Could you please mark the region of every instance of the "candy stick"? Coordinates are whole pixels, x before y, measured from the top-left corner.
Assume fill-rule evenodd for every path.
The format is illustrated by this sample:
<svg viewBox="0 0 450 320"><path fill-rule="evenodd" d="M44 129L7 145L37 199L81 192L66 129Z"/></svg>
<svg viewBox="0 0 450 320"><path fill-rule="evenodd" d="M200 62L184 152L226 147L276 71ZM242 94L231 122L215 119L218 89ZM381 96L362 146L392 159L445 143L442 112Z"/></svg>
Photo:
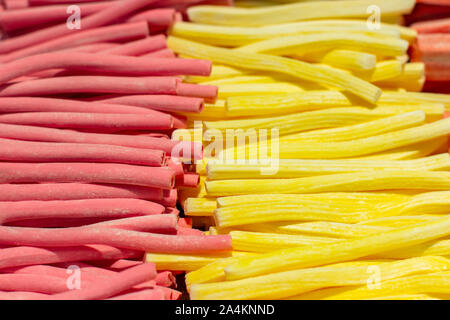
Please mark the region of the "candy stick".
<svg viewBox="0 0 450 320"><path fill-rule="evenodd" d="M57 218L63 218L67 217L74 218L110 218L114 219L126 217L149 215L158 215L164 212L164 207L158 204L147 201L135 199L90 199L86 200L58 201L31 201L9 202L0 202L0 223L4 224L12 221L16 221L32 219Z"/></svg>
<svg viewBox="0 0 450 320"><path fill-rule="evenodd" d="M193 112L197 113L201 112L204 106L203 99L199 98L164 95L126 95L128 96L108 97L102 98L96 101L107 104L116 104L127 105L158 110L172 112L177 112L181 111L186 112Z"/></svg>
<svg viewBox="0 0 450 320"><path fill-rule="evenodd" d="M154 29L158 30L159 29L165 29L169 27L174 23L176 10L169 8L162 8L160 9L152 9L138 13L127 20L127 22L132 22L145 21L149 24L151 32Z"/></svg>
<svg viewBox="0 0 450 320"><path fill-rule="evenodd" d="M113 104L108 104L94 101L88 102L74 100L50 98L28 97L11 97L9 98L5 97L0 99L0 113L10 113L33 112L64 112L87 113L98 113L137 114L152 113L152 112L144 108L129 106L125 106Z"/></svg>
<svg viewBox="0 0 450 320"><path fill-rule="evenodd" d="M0 249L0 269L21 266L41 264L50 264L54 263L90 260L104 260L119 259L138 258L142 256L140 252L131 250L114 248L109 246L99 245L88 245L84 246L60 248L52 248L20 247L13 247L2 249Z"/></svg>
<svg viewBox="0 0 450 320"><path fill-rule="evenodd" d="M260 179L207 181L206 187L209 196L217 196L262 193L308 193L331 192L349 192L406 189L407 190L447 190L450 185L450 175L445 171L384 171L379 173L371 172L366 172L348 173L288 179L272 179L266 180L262 184Z"/></svg>
<svg viewBox="0 0 450 320"><path fill-rule="evenodd" d="M43 112L21 113L8 114L0 115L0 123L5 123L25 125L59 128L68 128L102 130L111 130L115 131L130 130L145 130L172 129L174 119L169 115L157 111L147 114L109 114L87 113L63 112Z"/></svg>
<svg viewBox="0 0 450 320"><path fill-rule="evenodd" d="M161 300L165 300L165 292L159 289L145 289L147 290L142 290L135 292L130 293L116 296L112 298L108 299L109 300Z"/></svg>
<svg viewBox="0 0 450 320"><path fill-rule="evenodd" d="M120 260L108 262L94 262L95 265L100 267L103 268L107 268L110 270L115 271L119 271L138 265L144 263L141 261L136 261L132 260L120 259Z"/></svg>
<svg viewBox="0 0 450 320"><path fill-rule="evenodd" d="M198 174L194 173L186 173L178 180L177 180L176 184L181 187L195 187L199 184L200 180L200 176Z"/></svg>
<svg viewBox="0 0 450 320"><path fill-rule="evenodd" d="M226 251L231 249L231 238L225 235L213 236L173 236L139 232L120 229L100 227L86 227L55 229L29 228L6 227L4 226L0 228L0 242L6 244L54 247L60 247L75 246L93 243L116 246L135 250L168 253L199 253L213 251ZM20 230L20 234L16 233Z"/></svg>
<svg viewBox="0 0 450 320"><path fill-rule="evenodd" d="M162 234L169 234L173 235L177 234L178 227L177 222L177 216L169 214L165 214L163 215L158 215L135 217L113 220L101 222L89 225L86 227L93 228L115 228L127 230L153 233Z"/></svg>
<svg viewBox="0 0 450 320"><path fill-rule="evenodd" d="M92 300L105 299L115 295L147 280L150 280L156 277L155 265L150 263L144 263L146 264L139 265L126 270L108 279L97 281L96 285L86 288L78 290L74 290L59 294L53 295L50 299L61 300Z"/></svg>
<svg viewBox="0 0 450 320"><path fill-rule="evenodd" d="M177 86L177 90L176 94L182 96L194 97L198 97L213 100L217 97L218 92L218 88L214 86L208 86L192 84L184 83L179 83Z"/></svg>
<svg viewBox="0 0 450 320"><path fill-rule="evenodd" d="M0 201L15 201L38 200L44 201L57 200L73 200L90 199L105 198L109 199L120 198L124 198L141 199L153 201L158 201L162 199L163 193L161 189L152 188L128 185L104 185L94 184L72 183L51 183L49 184L2 184L0 190Z"/></svg>
<svg viewBox="0 0 450 320"><path fill-rule="evenodd" d="M274 174L267 176L261 174L263 166L259 165L244 165L236 164L232 165L212 163L208 163L207 172L209 180L242 179L263 179L305 177L310 176L331 174L347 172L366 171L393 171L397 170L422 171L444 171L450 168L450 158L447 152L443 154L420 159L395 161L346 159L338 160L290 160L280 159L278 171ZM189 175L184 176L189 178Z"/></svg>
<svg viewBox="0 0 450 320"><path fill-rule="evenodd" d="M176 56L174 52L170 49L166 48L167 49L163 49L156 51L152 52L148 54L144 55L144 57L163 58L176 58Z"/></svg>
<svg viewBox="0 0 450 320"><path fill-rule="evenodd" d="M36 300L45 298L48 295L38 293L30 292L0 292L0 300Z"/></svg>
<svg viewBox="0 0 450 320"><path fill-rule="evenodd" d="M189 198L185 200L184 205L184 209L185 215L190 216L212 216L214 212L215 209L217 209L217 205L216 200L212 199L202 198Z"/></svg>
<svg viewBox="0 0 450 320"><path fill-rule="evenodd" d="M166 190L163 191L163 195L161 200L157 200L158 203L167 207L173 207L176 205L178 197L177 190L178 189L172 189L168 191Z"/></svg>
<svg viewBox="0 0 450 320"><path fill-rule="evenodd" d="M66 20L68 16L67 11L68 5L54 5L52 6L34 7L24 8L20 10L8 10L2 13L0 19L0 24L3 30L7 32L48 23L60 22ZM83 18L106 8L109 4L105 2L101 2L97 3L89 3L81 5L80 8Z"/></svg>
<svg viewBox="0 0 450 320"><path fill-rule="evenodd" d="M145 150L134 148L106 145L78 144L69 143L62 145L58 143L32 142L4 139L0 138L0 159L3 160L21 162L62 162L66 161L71 162L103 162L153 166L160 167L165 165L165 152L158 150Z"/></svg>
<svg viewBox="0 0 450 320"><path fill-rule="evenodd" d="M176 287L176 279L172 273L173 272L167 271L161 271L163 272L158 272L158 273L155 279L156 285L162 286L165 287L170 287L175 285Z"/></svg>
<svg viewBox="0 0 450 320"><path fill-rule="evenodd" d="M28 1L29 0L4 0L4 4L7 9L9 10L13 10L27 8L29 4Z"/></svg>
<svg viewBox="0 0 450 320"><path fill-rule="evenodd" d="M347 90L371 103L377 102L381 94L381 90L369 83L338 69L332 69L310 64L296 60L264 54L240 51L214 47L170 36L168 39L168 47L180 54L186 54L192 57L209 59L215 62L240 67L245 66L246 69L255 70L262 70L290 75L297 78L310 81L328 86L341 88Z"/></svg>
<svg viewBox="0 0 450 320"><path fill-rule="evenodd" d="M29 96L50 95L72 93L105 93L128 94L175 94L178 92L176 78L172 77L121 77L99 76L69 76L56 78L31 80L12 84L1 89L0 96Z"/></svg>
<svg viewBox="0 0 450 320"><path fill-rule="evenodd" d="M210 74L211 70L211 62L204 60L199 60L181 59L173 60L144 57L133 57L114 54L75 52L77 53L65 52L56 52L52 53L45 53L23 58L1 65L0 70L2 74L0 78L0 83L5 83L16 78L44 70L56 68L66 69L72 71L84 71L103 74L131 76L162 76L187 75L201 75L206 76Z"/></svg>
<svg viewBox="0 0 450 320"><path fill-rule="evenodd" d="M115 47L101 51L102 54L125 55L130 56L138 56L146 54L167 48L165 36L161 35L157 35L134 41Z"/></svg>
<svg viewBox="0 0 450 320"><path fill-rule="evenodd" d="M208 24L219 25L228 25L251 26L266 25L303 20L308 20L328 18L365 18L367 15L366 11L368 6L372 4L378 6L385 15L392 15L410 13L415 5L415 1L407 0L399 0L394 3L386 0L376 0L372 1L340 1L341 9L337 12L333 1L306 3L297 3L286 5L272 6L265 8L258 8L251 10L243 8L204 6L199 6L188 9L188 16L191 21Z"/></svg>
<svg viewBox="0 0 450 320"><path fill-rule="evenodd" d="M35 275L37 274L0 274L0 290L7 291L20 291L41 293L48 294L55 294L63 292L68 291L66 280L59 277L50 276L45 274Z"/></svg>
<svg viewBox="0 0 450 320"><path fill-rule="evenodd" d="M4 183L39 182L89 182L138 185L166 189L171 189L175 182L174 172L170 169L163 167L145 167L128 165L116 164L101 164L97 163L93 164L83 163L42 163L38 164L24 163L1 163L0 166L2 173L0 181Z"/></svg>
<svg viewBox="0 0 450 320"><path fill-rule="evenodd" d="M311 54L311 46L316 51L328 51L332 49L359 50L370 53L387 56L399 56L405 54L409 44L406 40L392 38L388 39L359 34L337 33L328 33L297 36L288 36L269 39L257 42L236 49L244 52L263 53L281 55L294 55L299 58L304 54Z"/></svg>
<svg viewBox="0 0 450 320"><path fill-rule="evenodd" d="M13 38L6 42L2 42L0 45L0 53L5 53L28 47L27 49L33 49L33 45L46 42L50 40L59 38L74 32L74 30L67 28L66 24L58 24L58 25ZM83 30L91 29L109 24L128 14L136 11L154 1L152 0L139 0L135 1L131 1L117 2L103 10L83 19Z"/></svg>
<svg viewBox="0 0 450 320"><path fill-rule="evenodd" d="M0 137L13 139L33 141L58 142L66 142L96 144L118 145L146 149L164 150L167 154L171 154L174 147L179 146L183 150L186 148L194 151L195 145L190 142L185 142L173 141L169 139L144 136L135 136L91 133L87 133L70 130L64 130L30 126L25 126L5 124L0 124ZM197 154L192 152L194 156Z"/></svg>
<svg viewBox="0 0 450 320"><path fill-rule="evenodd" d="M199 230L190 228L182 227L178 227L177 234L178 235L183 235L181 236L190 235L201 236L205 236L205 233Z"/></svg>

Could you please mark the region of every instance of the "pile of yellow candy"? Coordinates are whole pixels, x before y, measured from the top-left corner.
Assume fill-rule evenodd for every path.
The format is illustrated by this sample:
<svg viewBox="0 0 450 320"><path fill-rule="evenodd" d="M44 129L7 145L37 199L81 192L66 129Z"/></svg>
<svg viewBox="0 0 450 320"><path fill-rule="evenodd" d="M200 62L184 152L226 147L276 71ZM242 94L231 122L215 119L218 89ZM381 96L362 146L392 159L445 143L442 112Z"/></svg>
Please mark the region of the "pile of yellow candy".
<svg viewBox="0 0 450 320"><path fill-rule="evenodd" d="M413 30L396 24L414 7L413 0L345 0L341 1L282 1L290 4L277 4L273 1L236 1L236 7L200 6L188 9L189 21L175 24L168 39L168 46L180 56L212 60L214 64L210 78L188 77L189 82L219 86L219 99L207 104L201 114L187 114L192 128L175 131L174 136L202 140L206 157L192 169L202 176L198 189L180 191L184 213L209 227L209 234L231 234L233 241L233 252L205 256L148 254L148 258L161 269L187 271L186 282L192 299L446 299L450 297L450 160L446 138L450 133L450 118L444 119L445 109L450 110L450 95L420 93L424 82L424 64L408 62L407 50L417 35ZM228 130L240 130L248 137L241 146L223 145L223 150L217 150ZM269 163L245 161L259 159L260 154L268 154ZM260 138L263 129L267 129L267 146ZM262 173L275 165L277 170ZM237 161L226 161L235 156Z"/></svg>

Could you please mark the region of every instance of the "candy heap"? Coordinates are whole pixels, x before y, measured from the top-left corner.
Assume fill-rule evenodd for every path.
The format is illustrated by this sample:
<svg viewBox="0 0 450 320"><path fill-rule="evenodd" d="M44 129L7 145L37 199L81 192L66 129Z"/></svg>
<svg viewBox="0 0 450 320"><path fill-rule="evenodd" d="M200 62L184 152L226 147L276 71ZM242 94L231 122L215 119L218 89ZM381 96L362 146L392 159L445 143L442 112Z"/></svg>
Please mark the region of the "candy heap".
<svg viewBox="0 0 450 320"><path fill-rule="evenodd" d="M205 98L215 99L217 87L184 83L181 76L209 76L211 69L210 61L179 59L167 47L164 32L182 15L175 10L200 1L174 1L136 0L89 2L68 8L72 1L6 0L0 19L4 39L0 43L0 216L0 299L177 299L181 294L174 289L174 276L170 269L155 269L155 264L141 262L144 252L172 254L194 254L231 251L230 236L205 236L202 232L192 229L188 219L179 219L176 203L178 187L197 187L198 175L185 172L182 162L201 157L201 148L192 143L172 141L169 137L173 130L187 127L186 118L174 112L201 112ZM67 19L71 10L80 10L82 19ZM68 287L70 273L74 278L74 288ZM76 274L79 270L82 281L76 286Z"/></svg>
<svg viewBox="0 0 450 320"><path fill-rule="evenodd" d="M178 22L172 27L167 46L182 57L212 60L213 68L210 77L188 76L185 81L219 87L218 99L207 103L200 114L178 113L188 117L189 128L175 130L174 138L203 140L205 158L192 169L201 176L198 188L179 192L185 214L211 227L207 233L232 235L234 253L210 255L148 254L147 258L161 268L190 271L185 279L192 299L446 299L450 293L450 242L448 238L450 234L450 160L446 138L450 133L450 119L443 119L445 108L450 109L450 95L420 93L425 80L423 62L409 62L407 51L416 38L415 30L389 23L412 11L415 2L408 0L355 0L351 1L319 1L272 5L259 1L242 1L242 7L195 6L186 11L190 22ZM373 5L380 9L383 21L378 25L368 18L368 7ZM243 143L236 147L233 134L229 145L228 133L231 129L245 133ZM265 128L268 145L261 137Z"/></svg>

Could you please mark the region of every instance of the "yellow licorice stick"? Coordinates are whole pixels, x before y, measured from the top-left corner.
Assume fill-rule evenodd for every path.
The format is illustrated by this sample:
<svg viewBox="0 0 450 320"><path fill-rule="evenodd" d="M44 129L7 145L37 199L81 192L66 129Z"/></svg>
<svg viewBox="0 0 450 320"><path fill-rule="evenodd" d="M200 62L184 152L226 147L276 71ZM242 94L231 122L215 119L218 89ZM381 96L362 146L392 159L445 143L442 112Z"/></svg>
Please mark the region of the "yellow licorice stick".
<svg viewBox="0 0 450 320"><path fill-rule="evenodd" d="M312 62L316 62L325 64L342 69L346 69L352 71L367 71L375 69L376 65L376 55L364 52L347 50L342 50L337 49L326 53L318 58L314 59L312 54L311 59L307 59Z"/></svg>
<svg viewBox="0 0 450 320"><path fill-rule="evenodd" d="M332 107L347 106L351 106L352 102L342 93L338 91L305 91L303 92L264 97L254 96L231 97L227 99L227 108L229 115L236 116L276 115L294 112L306 111L318 109L322 109Z"/></svg>
<svg viewBox="0 0 450 320"><path fill-rule="evenodd" d="M292 4L250 9L240 8L208 6L203 6L191 7L188 11L189 20L195 22L216 25L252 26L277 24L295 21L306 20L329 18L366 18L368 15L367 8L372 5L378 6L383 14L388 16L393 15L400 15L410 13L416 1L411 0L399 0L395 1L383 0L359 0L357 1L340 1L337 7L335 1L326 1Z"/></svg>
<svg viewBox="0 0 450 320"><path fill-rule="evenodd" d="M377 63L373 73L370 74L369 82L376 82L395 78L401 76L403 69L403 65L401 61L395 60L388 60L382 61ZM358 74L358 72L355 73Z"/></svg>
<svg viewBox="0 0 450 320"><path fill-rule="evenodd" d="M334 127L339 126L352 125L358 123L365 122L390 116L401 113L394 108L390 109L386 108L380 109L376 108L372 110L362 107L343 107L339 108L332 108L301 113L272 117L248 119L244 119L217 121L206 121L204 124L206 129L216 129L224 131L228 129L245 129L252 128L254 129L263 128L267 129L272 128L278 128L280 135L317 129Z"/></svg>
<svg viewBox="0 0 450 320"><path fill-rule="evenodd" d="M430 273L445 271L450 265L449 260L442 257L421 257L402 261L357 263L353 267L351 263L326 266L317 268L303 269L283 272L234 281L228 281L219 283L201 284L192 285L190 289L192 299L279 299L322 288L338 286L350 286L370 284L371 269L379 273L377 280L382 282L417 274L426 275ZM242 290L242 288L252 288L252 290Z"/></svg>
<svg viewBox="0 0 450 320"><path fill-rule="evenodd" d="M202 82L203 85L213 85L218 86L226 84L247 84L252 83L250 84L263 83L274 83L278 82L276 78L268 76L262 75L240 75L242 76L237 76L228 78L220 79L209 81Z"/></svg>
<svg viewBox="0 0 450 320"><path fill-rule="evenodd" d="M218 254L198 255L165 254L153 253L147 253L145 257L145 261L154 263L158 271L159 270L188 271L196 270L212 262L226 258L231 256L231 253Z"/></svg>
<svg viewBox="0 0 450 320"><path fill-rule="evenodd" d="M425 64L420 62L413 63L406 63L403 68L402 74L394 78L390 79L383 80L378 83L379 85L387 87L401 87L403 88L408 85L408 83L418 80L420 81L424 78L425 74Z"/></svg>
<svg viewBox="0 0 450 320"><path fill-rule="evenodd" d="M385 216L389 213L389 211L378 209L374 206L368 210L362 205L355 208L346 203L338 203L332 206L328 203L323 203L312 200L296 200L289 202L272 202L254 203L237 206L223 207L217 208L214 212L215 219L218 227L226 227L259 223L264 223L278 221L330 221L346 223L353 223Z"/></svg>
<svg viewBox="0 0 450 320"><path fill-rule="evenodd" d="M242 257L249 256L257 256L257 253L245 252L233 251L233 257L218 259L210 263L204 265L200 268L194 271L187 274L185 278L188 290L192 284L199 283L204 283L220 281L225 280L225 275L224 270L225 266L238 259Z"/></svg>
<svg viewBox="0 0 450 320"><path fill-rule="evenodd" d="M336 205L341 204L350 208L354 208L354 204L357 203L359 208L364 205L371 205L367 208L373 208L376 204L381 205L389 201L402 203L411 199L410 195L391 193L358 193L331 193L309 194L254 194L235 196L223 197L217 198L218 207L235 206L239 206L247 204L251 204L276 201L281 202L299 203L302 201L316 201Z"/></svg>
<svg viewBox="0 0 450 320"><path fill-rule="evenodd" d="M211 60L214 62L254 70L261 70L280 73L287 74L300 79L310 81L332 87L337 87L351 92L365 100L371 103L376 103L381 94L381 90L377 87L367 82L338 69L334 70L292 59L263 54L253 53L215 47L202 44L191 41L170 36L168 39L168 46L177 53L186 54L195 58L203 58Z"/></svg>
<svg viewBox="0 0 450 320"><path fill-rule="evenodd" d="M337 300L362 299L366 299L379 296L403 293L408 294L426 293L449 294L450 292L450 272L435 272L437 273L410 276L386 281L381 281L379 289L375 290L371 290L364 286L362 286L356 289L346 291L326 297L326 299Z"/></svg>
<svg viewBox="0 0 450 320"><path fill-rule="evenodd" d="M338 49L353 50L393 57L405 54L409 46L407 41L400 39L391 37L387 38L383 37L378 37L354 33L355 34L331 32L329 33L323 33L307 35L298 35L278 37L257 42L234 49L238 51L253 53L263 53L277 55L293 55L300 58L304 53L310 55L314 52L321 52L329 50Z"/></svg>
<svg viewBox="0 0 450 320"><path fill-rule="evenodd" d="M355 157L360 157L365 155L369 155L426 141L441 137L445 137L450 134L450 118L441 120L420 126L360 139L351 141L329 142L311 142L302 144L298 144L294 142L280 141L280 149L279 153L281 158L326 159L331 159Z"/></svg>
<svg viewBox="0 0 450 320"><path fill-rule="evenodd" d="M379 257L395 259L403 259L412 257L433 255L446 256L450 256L450 240L446 239L442 239L440 240L436 240L409 247L386 252L380 254L372 255L375 257Z"/></svg>
<svg viewBox="0 0 450 320"><path fill-rule="evenodd" d="M176 22L171 30L171 34L175 36L185 38L212 45L230 47L236 47L276 37L291 35L309 35L315 33L332 33L341 32L341 33L377 35L390 36L394 38L401 36L399 30L392 28L384 28L372 31L367 28L367 25L362 25L356 24L343 26L335 25L327 25L313 24L309 22L302 22L256 27L217 26L213 25L184 22Z"/></svg>
<svg viewBox="0 0 450 320"><path fill-rule="evenodd" d="M383 133L395 131L423 124L425 117L423 111L415 111L401 114L390 117L375 120L353 125L337 128L316 130L312 131L289 135L282 137L283 141L293 140L301 142L311 140L332 141L348 141L378 135ZM440 106L440 110L443 110L443 106Z"/></svg>
<svg viewBox="0 0 450 320"><path fill-rule="evenodd" d="M450 191L444 191L440 192L433 192L421 194L415 196L401 209L401 213L406 215L415 212L419 212L422 214L445 214L449 213L450 203Z"/></svg>
<svg viewBox="0 0 450 320"><path fill-rule="evenodd" d="M404 92L384 91L380 98L379 103L384 104L398 104L411 102L420 103L439 103L444 105L448 109L450 109L450 95L446 94L428 93L408 92Z"/></svg>
<svg viewBox="0 0 450 320"><path fill-rule="evenodd" d="M358 224L372 226L377 226L392 227L396 228L403 227L414 224L421 223L437 219L441 216L437 215L420 215L420 212L419 215L409 216L411 215L397 216L390 216L373 219L359 222Z"/></svg>
<svg viewBox="0 0 450 320"><path fill-rule="evenodd" d="M262 175L260 170L264 167L260 165L240 164L220 164L212 162L207 165L207 175L209 180L244 179L265 179L306 177L311 176L363 171L393 171L397 170L422 171L440 171L450 170L450 157L448 153L443 154L414 160L387 161L381 160L361 160L353 159L331 160L280 160L277 172L271 175Z"/></svg>
<svg viewBox="0 0 450 320"><path fill-rule="evenodd" d="M246 278L276 272L302 268L311 267L356 259L367 256L421 244L422 243L450 235L450 215L436 220L404 228L389 231L361 238L347 240L329 244L322 244L299 248L286 249L267 254L264 254L254 258L244 258L225 267L226 279L231 280Z"/></svg>
<svg viewBox="0 0 450 320"><path fill-rule="evenodd" d="M304 90L297 85L285 82L278 82L276 83L249 83L229 84L225 84L219 85L218 98L223 99L234 96L247 96L258 95L258 96L283 94L293 92L301 92Z"/></svg>
<svg viewBox="0 0 450 320"><path fill-rule="evenodd" d="M310 193L333 192L350 192L405 189L408 190L446 190L450 189L450 172L444 171L370 171L366 172L359 172L328 175L307 177L288 179L267 179L263 181L259 179L225 180L205 181L208 196L220 196L250 194L279 193Z"/></svg>
<svg viewBox="0 0 450 320"><path fill-rule="evenodd" d="M271 233L259 232L237 231L232 231L228 234L232 237L233 247L236 250L242 251L262 253L274 251L283 248L289 248L322 243L330 243L340 240L336 239L323 237L303 235L295 235Z"/></svg>
<svg viewBox="0 0 450 320"><path fill-rule="evenodd" d="M429 141L419 143L383 152L356 158L361 159L369 159L376 160L374 159L385 160L400 160L415 159L427 156L434 153L438 153L443 152L447 149L448 141L447 137L440 137L442 138L433 139Z"/></svg>
<svg viewBox="0 0 450 320"><path fill-rule="evenodd" d="M217 207L217 203L215 199L201 198L188 198L184 203L184 211L186 215L191 216L212 216L214 211Z"/></svg>
<svg viewBox="0 0 450 320"><path fill-rule="evenodd" d="M319 222L308 222L293 224L287 224L275 226L275 230L279 233L298 234L307 234L326 237L339 238L355 238L386 231L393 229L389 227L370 226L355 224L349 224L333 222L317 221Z"/></svg>

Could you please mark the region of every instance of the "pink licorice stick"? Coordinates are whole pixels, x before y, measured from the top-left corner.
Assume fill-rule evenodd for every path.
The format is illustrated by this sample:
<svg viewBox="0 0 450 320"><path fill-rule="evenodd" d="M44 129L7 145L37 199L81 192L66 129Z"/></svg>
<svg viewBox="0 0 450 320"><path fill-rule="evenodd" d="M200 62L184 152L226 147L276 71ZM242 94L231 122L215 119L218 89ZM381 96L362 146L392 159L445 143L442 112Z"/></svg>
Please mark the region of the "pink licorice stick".
<svg viewBox="0 0 450 320"><path fill-rule="evenodd" d="M183 236L165 235L111 228L99 227L83 227L56 229L32 228L11 227L7 226L0 226L0 243L7 245L49 247L63 247L85 245L94 243L134 250L150 252L171 253L201 253L227 251L232 249L231 238L229 235L206 236Z"/></svg>
<svg viewBox="0 0 450 320"><path fill-rule="evenodd" d="M190 153L190 156L201 160L201 145L198 149L196 144L187 141L185 142L173 141L169 139L163 138L146 136L107 134L81 132L72 130L63 130L59 129L30 126L25 126L0 123L0 137L19 140L33 141L79 143L98 144L117 145L145 149L150 149L161 150L170 155L173 150L181 150L180 156L186 156L184 151Z"/></svg>
<svg viewBox="0 0 450 320"><path fill-rule="evenodd" d="M12 163L4 162L0 164L0 183L15 183L70 182L99 183L137 185L165 189L171 189L174 185L175 175L172 169L164 167L147 167L119 164L85 163Z"/></svg>
<svg viewBox="0 0 450 320"><path fill-rule="evenodd" d="M163 290L159 289L145 289L147 290L142 290L135 292L130 293L116 296L112 298L108 299L111 300L136 300L134 301L141 300L165 300L165 294Z"/></svg>
<svg viewBox="0 0 450 320"><path fill-rule="evenodd" d="M114 219L128 217L150 215L159 215L163 213L165 209L163 206L152 202L136 199L122 199L92 199L80 200L58 201L30 201L8 202L0 202L0 224L4 224L8 222L32 219L55 218L109 218Z"/></svg>
<svg viewBox="0 0 450 320"><path fill-rule="evenodd" d="M0 15L0 24L3 29L8 32L20 29L32 27L48 23L65 21L71 15L67 13L68 5L51 5L53 6L48 6L25 8L18 10L8 10ZM91 3L85 4L79 6L82 18L104 9L111 5L106 2L100 3L95 2ZM78 3L81 1L75 1Z"/></svg>
<svg viewBox="0 0 450 320"><path fill-rule="evenodd" d="M122 46L121 44L117 43L104 42L100 42L98 43L94 43L63 49L58 51L62 52L67 51L78 52L85 52L92 53L104 51L117 48Z"/></svg>
<svg viewBox="0 0 450 320"><path fill-rule="evenodd" d="M176 11L171 8L164 8L160 9L153 9L141 12L133 16L126 21L131 22L145 21L149 23L151 30L152 26L157 27L164 28L168 28L174 23L175 19L175 15Z"/></svg>
<svg viewBox="0 0 450 320"><path fill-rule="evenodd" d="M94 228L115 228L134 231L147 232L153 233L164 234L176 235L178 230L177 219L175 215L166 214L162 215L157 215L136 217L106 221L88 225L85 227Z"/></svg>
<svg viewBox="0 0 450 320"><path fill-rule="evenodd" d="M112 271L119 271L138 265L143 263L143 261L128 260L124 259L119 259L121 260L107 262L107 261L103 262L103 261L98 262L94 262L95 265L100 267L102 268L106 268Z"/></svg>
<svg viewBox="0 0 450 320"><path fill-rule="evenodd" d="M0 84L5 83L19 77L32 74L41 71L56 68L60 68L73 71L87 71L91 73L130 76L164 76L187 75L195 75L208 76L211 71L211 62L207 60L179 59L174 60L172 59L145 57L134 57L115 54L75 52L52 52L26 57L1 65L0 66Z"/></svg>
<svg viewBox="0 0 450 320"><path fill-rule="evenodd" d="M30 5L29 4L28 0L3 0L4 6L5 4L6 9L10 10L14 10L26 8Z"/></svg>
<svg viewBox="0 0 450 320"><path fill-rule="evenodd" d="M92 15L87 17L82 20L82 30L92 29L112 23L125 16L136 11L141 8L154 2L156 0L125 0L115 2L105 9ZM65 23L63 23L58 25L26 34L21 36L16 37L4 42L0 43L0 53L5 53L31 46L73 33L79 32L81 29L69 29Z"/></svg>
<svg viewBox="0 0 450 320"><path fill-rule="evenodd" d="M166 287L170 287L176 285L176 279L172 273L173 272L167 271L161 271L160 273L159 271L155 279L156 286L157 285Z"/></svg>
<svg viewBox="0 0 450 320"><path fill-rule="evenodd" d="M88 245L82 246L60 248L47 248L25 247L23 246L0 249L0 269L21 266L41 264L50 264L64 262L92 260L92 261L99 260L127 259L132 258L138 258L142 257L142 252L132 250L115 248L113 247L101 245Z"/></svg>
<svg viewBox="0 0 450 320"><path fill-rule="evenodd" d="M173 207L176 205L178 198L178 194L177 189L173 189L169 191L168 190L164 190L162 199L160 200L156 200L156 202L167 207Z"/></svg>
<svg viewBox="0 0 450 320"><path fill-rule="evenodd" d="M99 76L69 76L55 78L30 80L12 84L0 89L0 96L6 97L9 96L33 96L52 95L72 93L104 93L127 94L175 94L177 89L177 80L173 77L121 77Z"/></svg>
<svg viewBox="0 0 450 320"><path fill-rule="evenodd" d="M107 185L95 184L73 183L50 183L48 184L4 184L0 185L0 201L25 201L34 200L38 201L67 200L98 199L104 198L108 199L123 198L143 199L151 201L161 201L163 194L161 189L127 185Z"/></svg>
<svg viewBox="0 0 450 320"><path fill-rule="evenodd" d="M134 41L121 45L117 47L107 49L100 52L103 54L119 55L134 56L138 56L152 52L153 52L167 48L166 37L163 35L157 35L155 36L149 37L139 40Z"/></svg>
<svg viewBox="0 0 450 320"><path fill-rule="evenodd" d="M166 130L174 128L174 118L168 114L157 112L146 114L110 114L88 113L62 112L29 112L25 113L16 113L0 115L0 123L24 125L48 127L53 128L95 130L103 130L116 132L126 130Z"/></svg>
<svg viewBox="0 0 450 320"><path fill-rule="evenodd" d="M9 62L14 60L20 58L36 54L48 52L70 48L88 44L105 42L124 41L130 41L147 37L149 34L148 24L144 22L138 22L136 23L132 23L115 25L87 30L82 31L71 34L30 47L15 51L1 57L0 58L1 62Z"/></svg>
<svg viewBox="0 0 450 320"><path fill-rule="evenodd" d="M0 300L32 300L43 299L48 298L48 295L38 293L30 292L18 292L20 291L14 292L8 292L0 291Z"/></svg>
<svg viewBox="0 0 450 320"><path fill-rule="evenodd" d="M194 97L199 97L211 100L214 100L217 96L218 92L218 88L216 86L212 86L193 84L183 83L179 83L177 87L177 95L181 96Z"/></svg>
<svg viewBox="0 0 450 320"><path fill-rule="evenodd" d="M180 212L177 208L167 207L166 208L164 213L169 214L173 214L177 216L179 216Z"/></svg>
<svg viewBox="0 0 450 320"><path fill-rule="evenodd" d="M175 173L176 178L181 178L183 177L185 173L184 172L183 163L179 161L170 158L168 159L167 160L167 166L172 169Z"/></svg>
<svg viewBox="0 0 450 320"><path fill-rule="evenodd" d="M110 104L94 101L88 102L84 101L63 99L35 97L2 97L0 100L0 113L46 112L64 112L87 113L131 114L149 114L151 113L159 116L159 113L154 113L146 108L124 105Z"/></svg>
<svg viewBox="0 0 450 320"><path fill-rule="evenodd" d="M168 58L172 59L177 57L176 56L174 52L170 49L166 48L167 49L163 49L146 54L144 57L163 58Z"/></svg>
<svg viewBox="0 0 450 320"><path fill-rule="evenodd" d="M51 296L51 299L60 300L92 300L105 299L116 295L138 284L155 278L156 274L155 265L151 263L145 263L131 268L112 276L108 279L100 279L93 285L83 289L69 291Z"/></svg>
<svg viewBox="0 0 450 320"><path fill-rule="evenodd" d="M43 6L59 4L73 4L73 0L28 0L29 6ZM107 2L107 0L76 0L76 3L87 3L97 1L103 1Z"/></svg>
<svg viewBox="0 0 450 320"><path fill-rule="evenodd" d="M116 163L142 165L160 167L165 165L165 154L162 150L141 149L117 146L107 145L80 144L68 143L63 144L59 143L36 142L20 141L0 138L0 161L27 162L86 162L109 163Z"/></svg>
<svg viewBox="0 0 450 320"><path fill-rule="evenodd" d="M183 227L178 227L178 230L177 235L186 236L190 235L191 236L206 236L202 231L195 229Z"/></svg>
<svg viewBox="0 0 450 320"><path fill-rule="evenodd" d="M194 173L185 173L176 181L177 185L181 187L185 187L194 188L198 186L200 180L200 176L198 174Z"/></svg>
<svg viewBox="0 0 450 320"><path fill-rule="evenodd" d="M67 291L68 289L66 282L66 280L59 277L55 277L42 274L38 275L34 274L0 274L0 290L5 291L20 291L41 293L48 294L55 294Z"/></svg>
<svg viewBox="0 0 450 320"><path fill-rule="evenodd" d="M117 104L134 106L171 112L193 112L197 113L201 112L204 106L204 100L201 98L166 95L127 95L129 96L107 97L101 97L96 101L108 104Z"/></svg>

